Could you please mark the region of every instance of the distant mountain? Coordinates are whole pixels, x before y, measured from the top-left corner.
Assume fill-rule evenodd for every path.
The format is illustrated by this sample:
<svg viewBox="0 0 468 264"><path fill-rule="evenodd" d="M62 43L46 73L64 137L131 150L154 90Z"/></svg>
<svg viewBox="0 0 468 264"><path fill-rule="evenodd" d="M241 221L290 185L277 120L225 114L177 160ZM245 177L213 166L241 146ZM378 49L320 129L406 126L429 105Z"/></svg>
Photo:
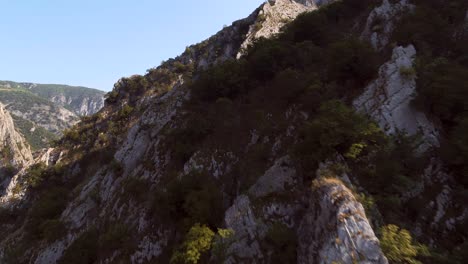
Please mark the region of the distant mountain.
<svg viewBox="0 0 468 264"><path fill-rule="evenodd" d="M76 87L64 85L34 84L36 83L19 83L8 81L0 81L0 101L10 113L15 123L15 126L24 136L33 149L39 149L48 146L49 141L56 138L67 128L77 123L80 116L89 115L93 114L100 110L103 106L105 93L99 90L82 87Z"/></svg>
<svg viewBox="0 0 468 264"><path fill-rule="evenodd" d="M104 106L104 98L105 92L95 89L79 86L72 86L56 84L19 83L8 81L0 81L0 87L4 87L15 88L21 90L27 90L34 94L69 110L80 116L89 115L96 113Z"/></svg>

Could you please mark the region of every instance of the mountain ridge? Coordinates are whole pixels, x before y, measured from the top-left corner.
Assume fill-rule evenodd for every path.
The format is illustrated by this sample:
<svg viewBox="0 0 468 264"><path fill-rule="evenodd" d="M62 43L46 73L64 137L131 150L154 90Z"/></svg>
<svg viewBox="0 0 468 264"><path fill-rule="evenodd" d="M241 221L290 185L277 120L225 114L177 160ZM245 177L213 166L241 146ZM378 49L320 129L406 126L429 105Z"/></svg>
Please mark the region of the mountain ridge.
<svg viewBox="0 0 468 264"><path fill-rule="evenodd" d="M75 86L59 84L43 84L26 82L0 81L0 86L4 86L8 87L28 90L38 96L46 99L68 109L78 115L90 115L96 113L103 105L103 98L106 92L94 88L90 88L82 86ZM84 103L83 100L87 100Z"/></svg>
<svg viewBox="0 0 468 264"><path fill-rule="evenodd" d="M14 117L15 125L28 140L30 145L36 150L50 146L50 141L59 137L65 129L69 128L78 122L81 116L93 114L100 110L104 103L104 97L105 93L101 91L84 87L78 87L63 85L55 85L28 83L20 83L9 81L0 81L0 100Z"/></svg>

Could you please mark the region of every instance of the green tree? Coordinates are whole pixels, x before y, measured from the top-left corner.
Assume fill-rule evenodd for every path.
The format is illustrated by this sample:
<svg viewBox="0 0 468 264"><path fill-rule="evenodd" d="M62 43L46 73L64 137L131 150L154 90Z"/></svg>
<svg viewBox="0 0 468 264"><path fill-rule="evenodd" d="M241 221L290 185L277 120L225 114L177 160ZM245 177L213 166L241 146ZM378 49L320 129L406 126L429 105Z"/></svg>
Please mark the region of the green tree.
<svg viewBox="0 0 468 264"><path fill-rule="evenodd" d="M413 243L413 240L408 230L402 229L395 225L387 225L382 228L382 235L380 240L382 249L386 257L393 263L417 264L422 263L415 258L419 255L426 255L428 250L424 247Z"/></svg>
<svg viewBox="0 0 468 264"><path fill-rule="evenodd" d="M301 160L305 159L309 163L311 161L316 163L328 158L337 152L342 153L347 153L347 156L354 159L358 157L361 153L374 144L378 142L383 141L384 137L380 129L373 123L364 117L357 114L343 103L337 100L332 100L322 104L315 119L306 123L302 131L304 142L297 147L296 153Z"/></svg>

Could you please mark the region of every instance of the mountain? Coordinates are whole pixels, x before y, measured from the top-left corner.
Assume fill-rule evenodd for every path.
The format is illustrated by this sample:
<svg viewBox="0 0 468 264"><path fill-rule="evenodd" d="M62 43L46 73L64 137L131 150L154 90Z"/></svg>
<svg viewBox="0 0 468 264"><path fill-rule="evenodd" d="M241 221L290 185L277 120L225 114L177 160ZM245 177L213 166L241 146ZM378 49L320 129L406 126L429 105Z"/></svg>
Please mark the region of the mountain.
<svg viewBox="0 0 468 264"><path fill-rule="evenodd" d="M468 111L468 2L435 0L382 0L301 1L277 0L265 2L247 18L237 21L201 43L188 47L184 53L141 75L120 79L106 98L104 107L99 113L85 118L59 140L56 147L43 152L14 176L0 202L0 258L2 263L366 263L467 263L468 212L466 198L468 183Z"/></svg>
<svg viewBox="0 0 468 264"><path fill-rule="evenodd" d="M75 87L63 85L51 85L28 83L17 83L9 81L0 81L0 100L11 114L14 120L16 126L27 139L30 145L35 149L43 148L48 146L50 141L57 138L64 130L70 127L78 122L80 116L93 114L102 108L104 101L104 92L83 87Z"/></svg>
<svg viewBox="0 0 468 264"><path fill-rule="evenodd" d="M92 115L100 110L104 105L104 98L105 92L95 89L85 87L51 84L23 83L18 83L7 81L0 81L0 87L6 87L15 88L21 90L27 90L38 96L65 108L80 116Z"/></svg>

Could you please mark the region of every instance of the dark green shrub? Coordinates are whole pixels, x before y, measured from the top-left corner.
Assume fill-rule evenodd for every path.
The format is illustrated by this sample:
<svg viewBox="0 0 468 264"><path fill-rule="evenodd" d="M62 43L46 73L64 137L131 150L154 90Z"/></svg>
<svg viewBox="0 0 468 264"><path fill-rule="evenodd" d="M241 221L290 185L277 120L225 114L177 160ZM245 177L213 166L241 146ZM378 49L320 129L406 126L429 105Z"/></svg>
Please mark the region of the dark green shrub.
<svg viewBox="0 0 468 264"><path fill-rule="evenodd" d="M127 104L122 107L122 108L118 113L119 119L128 119L134 110L135 109Z"/></svg>
<svg viewBox="0 0 468 264"><path fill-rule="evenodd" d="M415 0L416 4L416 10L403 17L395 28L394 37L398 44L414 44L420 54L438 56L445 54L448 50L455 51L456 41L453 37L455 28L463 23L468 5L466 1L462 0L455 0L450 2L450 4L440 0L431 0L425 1L419 0Z"/></svg>
<svg viewBox="0 0 468 264"><path fill-rule="evenodd" d="M123 168L124 170L122 163L114 158L113 158L110 163L110 167L116 174L117 175L121 175L123 172Z"/></svg>
<svg viewBox="0 0 468 264"><path fill-rule="evenodd" d="M0 224L8 223L16 220L20 218L21 212L17 210L8 208L0 207Z"/></svg>
<svg viewBox="0 0 468 264"><path fill-rule="evenodd" d="M108 227L104 233L100 235L99 240L99 247L100 253L107 254L119 249L126 253L131 253L132 250L135 244L131 239L131 235L130 231L126 225L121 223L111 223Z"/></svg>
<svg viewBox="0 0 468 264"><path fill-rule="evenodd" d="M162 67L158 67L160 68L152 69L148 70L148 78L153 82L154 86L161 91L167 91L169 87L172 82L176 79L177 75L169 69Z"/></svg>
<svg viewBox="0 0 468 264"><path fill-rule="evenodd" d="M156 217L165 218L164 220L173 222L181 226L183 230L188 230L194 223L204 223L214 228L221 222L223 215L223 196L215 179L208 175L202 173L194 172L184 176L180 179L172 179L168 184L167 191L157 191L152 206L152 214Z"/></svg>
<svg viewBox="0 0 468 264"><path fill-rule="evenodd" d="M204 101L212 102L221 97L234 98L240 94L244 93L247 89L248 75L245 65L240 61L227 61L215 67L210 68L201 74L199 78L193 83L192 87L193 95L198 99Z"/></svg>
<svg viewBox="0 0 468 264"><path fill-rule="evenodd" d="M39 164L35 164L29 168L26 175L27 175L25 182L27 186L29 186L33 188L37 188L45 179L48 175L48 173L46 170L46 165L43 163L37 163Z"/></svg>
<svg viewBox="0 0 468 264"><path fill-rule="evenodd" d="M466 99L468 96L468 68L453 62L445 58L438 58L434 60L430 58L423 58L417 63L418 78L417 82L418 96L416 100L417 105L433 115L441 119L449 129L453 125L459 115L464 113L468 107L468 103Z"/></svg>
<svg viewBox="0 0 468 264"><path fill-rule="evenodd" d="M373 48L369 44L354 38L351 38L332 44L329 50L329 57L327 65L328 69L328 78L341 84L345 84L350 82L356 86L361 87L368 81L376 75L378 67L377 54Z"/></svg>
<svg viewBox="0 0 468 264"><path fill-rule="evenodd" d="M297 43L305 41L311 41L315 44L319 46L323 46L331 41L329 33L327 30L328 19L324 12L317 12L305 13L298 16L294 21L284 27L284 35L280 37L293 41Z"/></svg>
<svg viewBox="0 0 468 264"><path fill-rule="evenodd" d="M72 243L64 253L63 257L57 262L60 264L92 264L96 262L98 258L98 248L99 234L96 229L91 229L83 233Z"/></svg>
<svg viewBox="0 0 468 264"><path fill-rule="evenodd" d="M248 75L244 73L245 76L264 81L271 79L280 71L296 64L297 62L296 58L301 57L296 54L296 49L289 43L280 41L273 39L260 39L256 40L255 44L248 49L246 58L246 65L242 64L239 66L245 69L249 69Z"/></svg>
<svg viewBox="0 0 468 264"><path fill-rule="evenodd" d="M303 77L300 73L291 69L287 69L276 74L269 86L270 98L276 102L279 102L275 105L278 107L285 107L296 101L301 96L305 93L306 88L308 84L307 79Z"/></svg>
<svg viewBox="0 0 468 264"><path fill-rule="evenodd" d="M122 185L124 189L124 194L125 194L134 199L135 199L140 202L144 201L148 193L149 187L149 183L147 180L130 177L123 181Z"/></svg>
<svg viewBox="0 0 468 264"><path fill-rule="evenodd" d="M202 143L203 139L209 135L212 131L213 125L207 117L195 112L189 113L186 119L186 123L182 125L182 127L177 128L169 132L169 137L167 140L168 149L170 147L173 152L173 160L178 163L183 164L190 158L197 148L197 142L198 144Z"/></svg>
<svg viewBox="0 0 468 264"><path fill-rule="evenodd" d="M67 189L58 187L54 187L41 194L39 198L28 211L26 223L25 228L29 235L31 235L33 238L40 239L44 238L45 233L45 229L52 226L44 223L50 220L56 221L64 210L66 206L68 193L69 193ZM54 226L58 228L58 225ZM52 222L56 224L57 222Z"/></svg>
<svg viewBox="0 0 468 264"><path fill-rule="evenodd" d="M276 263L280 264L287 263L297 263L297 255L296 251L297 245L297 237L294 231L281 223L274 223L270 228L267 233L265 239L266 245L272 250L272 254L270 257L270 263Z"/></svg>
<svg viewBox="0 0 468 264"><path fill-rule="evenodd" d="M145 76L138 75L134 75L128 78L123 78L120 80L120 84L119 86L114 88L114 90L118 91L118 94L123 94L126 96L131 96L140 95L142 94L149 88L150 84L148 80Z"/></svg>
<svg viewBox="0 0 468 264"><path fill-rule="evenodd" d="M3 159L8 161L12 159L12 152L10 146L4 146L0 152L1 158L3 158Z"/></svg>
<svg viewBox="0 0 468 264"><path fill-rule="evenodd" d="M468 186L468 127L468 115L464 119L460 120L460 122L453 130L450 136L449 141L443 148L444 153L444 159L461 173L454 174L455 176L465 187Z"/></svg>
<svg viewBox="0 0 468 264"><path fill-rule="evenodd" d="M375 144L384 140L383 134L377 126L364 117L355 113L354 111L339 101L329 101L322 104L316 117L305 124L300 135L304 141L295 148L295 156L308 168L314 168L318 163L332 156L336 153L346 153L351 150L354 144L361 144L362 148L359 153L352 153L358 157L365 149Z"/></svg>
<svg viewBox="0 0 468 264"><path fill-rule="evenodd" d="M116 103L118 99L119 95L119 92L115 89L110 92L106 94L105 99L105 101L106 105L110 105Z"/></svg>
<svg viewBox="0 0 468 264"><path fill-rule="evenodd" d="M73 127L69 129L64 131L64 139L68 141L70 141L74 143L79 143L81 138L80 135L79 131L78 131L77 127Z"/></svg>
<svg viewBox="0 0 468 264"><path fill-rule="evenodd" d="M48 242L52 242L58 239L63 237L66 234L67 230L63 222L57 219L52 219L54 220L47 220L43 223L39 227L41 231L41 237L45 238Z"/></svg>

